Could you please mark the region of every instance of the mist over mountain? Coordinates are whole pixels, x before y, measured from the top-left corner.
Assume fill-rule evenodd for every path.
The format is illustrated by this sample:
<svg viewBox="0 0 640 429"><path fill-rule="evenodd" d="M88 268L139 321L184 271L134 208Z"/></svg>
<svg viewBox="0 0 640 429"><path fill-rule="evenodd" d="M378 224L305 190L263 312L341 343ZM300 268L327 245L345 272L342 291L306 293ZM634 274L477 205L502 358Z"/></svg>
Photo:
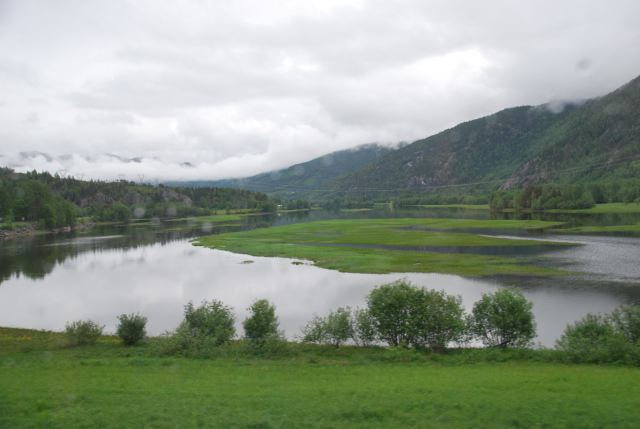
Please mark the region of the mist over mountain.
<svg viewBox="0 0 640 429"><path fill-rule="evenodd" d="M446 187L464 189L468 191L519 188L532 184L552 182L566 183L639 177L640 168L640 76L606 96L577 103L551 104L510 108L485 117L463 123L430 137L417 141L387 155L371 165L335 181L333 186L341 191L374 190L428 192Z"/></svg>
<svg viewBox="0 0 640 429"><path fill-rule="evenodd" d="M313 194L325 194L333 190L333 183L337 177L345 176L381 159L395 149L391 147L374 144L366 144L350 149L333 152L306 162L293 165L287 168L245 178L207 181L169 182L167 184L197 187L209 186L247 189L291 199L298 198L306 198Z"/></svg>
<svg viewBox="0 0 640 429"><path fill-rule="evenodd" d="M463 123L434 135L400 147L394 150L374 145L366 145L353 150L335 152L289 168L242 179L189 183L193 186L210 185L241 188L292 197L326 198L363 194L392 197L399 193L415 195L446 191L461 193L485 193L498 189L521 188L528 185L553 182L562 183L585 183L595 181L637 178L640 174L640 76L607 95L577 102L554 102L537 106L522 106L504 109L494 114Z"/></svg>

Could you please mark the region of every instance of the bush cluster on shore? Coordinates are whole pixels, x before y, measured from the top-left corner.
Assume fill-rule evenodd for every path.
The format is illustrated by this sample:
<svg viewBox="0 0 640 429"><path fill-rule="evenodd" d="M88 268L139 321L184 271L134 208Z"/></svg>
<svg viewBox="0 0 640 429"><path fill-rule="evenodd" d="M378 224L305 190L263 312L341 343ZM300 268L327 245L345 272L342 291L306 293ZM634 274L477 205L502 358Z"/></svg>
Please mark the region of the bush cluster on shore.
<svg viewBox="0 0 640 429"><path fill-rule="evenodd" d="M452 346L458 348L472 342L481 343L490 348L528 349L537 332L531 304L520 292L507 289L485 294L474 305L471 314L465 314L460 297L418 287L405 280L395 282L375 287L368 296L366 308L353 310L348 307L339 307L323 317L315 315L301 331L300 343L324 344L339 348L347 343L363 347L387 345L393 348L443 352ZM640 306L620 307L610 315L589 315L566 328L556 347L561 359L570 362L640 364ZM197 307L191 302L185 306L184 318L175 331L165 334L153 343L160 355L175 355L199 357L221 356L236 337L235 318L232 308L217 300L203 302ZM275 306L265 299L255 301L248 309L249 314L242 324L244 331L242 345L250 355L285 356L293 343L287 342L279 328ZM118 335L126 346L140 343L145 337L146 318L138 314L119 315ZM65 332L70 346L93 344L102 333L102 327L91 321L78 321L68 324Z"/></svg>

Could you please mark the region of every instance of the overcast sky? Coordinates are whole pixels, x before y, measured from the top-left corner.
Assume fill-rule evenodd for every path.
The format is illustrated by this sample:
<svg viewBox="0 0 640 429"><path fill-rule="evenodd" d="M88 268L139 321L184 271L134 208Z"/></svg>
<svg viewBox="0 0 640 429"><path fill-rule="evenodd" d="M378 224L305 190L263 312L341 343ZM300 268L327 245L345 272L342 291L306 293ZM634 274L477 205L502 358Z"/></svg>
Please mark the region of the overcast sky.
<svg viewBox="0 0 640 429"><path fill-rule="evenodd" d="M345 0L255 1L60 1L0 0L0 164L18 168L57 171L85 178L206 179L244 176L288 166L332 151L372 142L391 144L425 137L454 125L510 106L600 96L640 74L640 0L466 1L349 1Z"/></svg>

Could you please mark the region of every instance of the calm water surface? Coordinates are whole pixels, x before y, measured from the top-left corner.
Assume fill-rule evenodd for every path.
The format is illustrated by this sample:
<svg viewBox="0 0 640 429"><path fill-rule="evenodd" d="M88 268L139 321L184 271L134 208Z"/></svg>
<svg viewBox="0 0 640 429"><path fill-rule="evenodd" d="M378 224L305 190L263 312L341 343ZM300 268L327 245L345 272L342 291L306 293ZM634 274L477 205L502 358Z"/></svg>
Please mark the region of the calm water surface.
<svg viewBox="0 0 640 429"><path fill-rule="evenodd" d="M548 236L553 240L579 242L580 246L545 253L536 257L544 264L561 267L577 273L568 277L550 279L528 278L470 279L451 275L403 273L382 275L341 273L308 265L293 264L291 259L254 257L192 246L189 239L209 231L213 233L236 229L232 227L216 228L177 222L156 225L95 229L87 233L0 243L0 325L41 329L62 330L66 321L90 318L106 326L106 331L114 331L117 314L140 311L149 318L148 329L151 334L159 334L175 328L182 318L183 305L190 301L199 302L204 299L219 299L234 307L239 322L246 316L246 309L255 298L266 298L276 304L282 328L289 338L295 338L313 313L324 314L339 306L363 306L366 295L374 286L405 277L419 285L462 296L464 304L469 310L482 293L506 286L519 287L533 302L538 328L537 343L551 347L566 325L591 312L607 312L624 303L640 303L640 238ZM451 213L414 211L408 212L344 213L337 214L313 213L248 219L239 229L332 217L402 216L451 216ZM464 216L479 217L487 213L465 213ZM575 223L585 222L581 216Z"/></svg>

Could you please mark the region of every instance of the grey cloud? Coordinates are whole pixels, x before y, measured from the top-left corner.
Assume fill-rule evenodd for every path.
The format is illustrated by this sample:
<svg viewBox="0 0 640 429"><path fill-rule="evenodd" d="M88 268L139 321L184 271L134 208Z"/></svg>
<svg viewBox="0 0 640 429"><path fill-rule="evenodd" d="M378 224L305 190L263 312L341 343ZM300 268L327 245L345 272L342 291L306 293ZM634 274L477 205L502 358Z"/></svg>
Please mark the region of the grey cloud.
<svg viewBox="0 0 640 429"><path fill-rule="evenodd" d="M640 74L640 28L635 21L640 14L640 3L633 0L612 2L557 1L546 0L528 3L503 0L478 1L363 0L198 2L168 2L116 0L106 2L73 0L57 4L27 0L0 1L0 122L0 151L19 168L63 169L90 177L171 178L214 178L255 174L370 141L391 143L416 140L458 123L510 106L582 99L603 94ZM20 158L19 152L48 154L51 159L41 155ZM552 102L547 108L561 108L564 102Z"/></svg>

